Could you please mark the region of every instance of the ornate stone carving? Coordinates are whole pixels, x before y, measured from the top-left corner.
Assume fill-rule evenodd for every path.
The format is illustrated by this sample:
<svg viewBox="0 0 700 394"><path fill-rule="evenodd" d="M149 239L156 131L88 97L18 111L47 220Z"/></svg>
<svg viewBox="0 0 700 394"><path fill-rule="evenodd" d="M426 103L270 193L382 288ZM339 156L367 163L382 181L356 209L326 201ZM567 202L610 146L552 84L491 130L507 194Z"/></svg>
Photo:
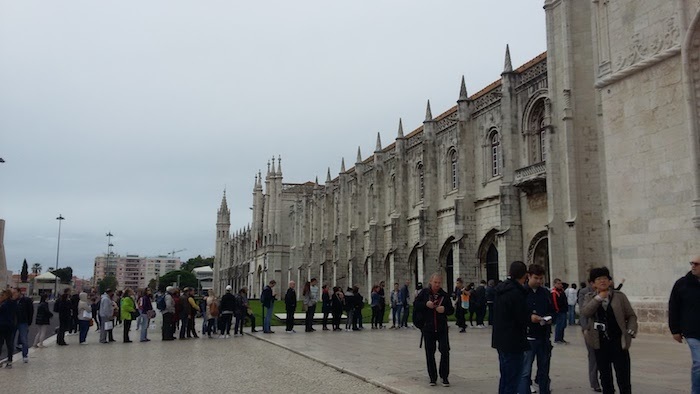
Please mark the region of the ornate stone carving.
<svg viewBox="0 0 700 394"><path fill-rule="evenodd" d="M616 59L613 66L613 73L597 80L595 87L601 88L625 78L633 74L656 64L673 56L680 54L680 39L681 35L677 20L677 16L673 15L667 19L661 26L651 33L645 34L637 33L632 36L632 45L621 53Z"/></svg>

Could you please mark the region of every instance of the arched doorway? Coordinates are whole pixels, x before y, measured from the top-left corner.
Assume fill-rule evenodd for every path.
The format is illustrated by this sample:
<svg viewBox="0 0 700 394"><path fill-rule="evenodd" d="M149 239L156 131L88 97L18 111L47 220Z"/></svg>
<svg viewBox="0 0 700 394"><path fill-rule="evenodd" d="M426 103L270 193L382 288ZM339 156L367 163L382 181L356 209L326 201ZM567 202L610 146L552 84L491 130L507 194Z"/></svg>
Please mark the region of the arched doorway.
<svg viewBox="0 0 700 394"><path fill-rule="evenodd" d="M545 270L545 282L551 283L549 254L548 235L548 231L544 230L535 235L531 241L528 251L528 263L541 265Z"/></svg>
<svg viewBox="0 0 700 394"><path fill-rule="evenodd" d="M484 237L479 245L478 254L481 269L480 272L481 273L480 278L485 278L487 281L490 280L498 281L500 279L499 260L497 245L497 237L498 229L491 229Z"/></svg>
<svg viewBox="0 0 700 394"><path fill-rule="evenodd" d="M418 258L417 254L418 252L418 248L414 247L411 252L408 259L408 263L410 271L412 282L412 286L414 290L417 284L417 283L421 281L419 277L418 264Z"/></svg>
<svg viewBox="0 0 700 394"><path fill-rule="evenodd" d="M498 252L496 247L492 242L487 250L486 257L486 281L493 280L496 282L499 280Z"/></svg>
<svg viewBox="0 0 700 394"><path fill-rule="evenodd" d="M446 285L445 289L452 289L454 285L454 270L453 247L452 243L455 237L449 237L443 245L439 255L439 264L442 268L444 276L444 281L443 285Z"/></svg>

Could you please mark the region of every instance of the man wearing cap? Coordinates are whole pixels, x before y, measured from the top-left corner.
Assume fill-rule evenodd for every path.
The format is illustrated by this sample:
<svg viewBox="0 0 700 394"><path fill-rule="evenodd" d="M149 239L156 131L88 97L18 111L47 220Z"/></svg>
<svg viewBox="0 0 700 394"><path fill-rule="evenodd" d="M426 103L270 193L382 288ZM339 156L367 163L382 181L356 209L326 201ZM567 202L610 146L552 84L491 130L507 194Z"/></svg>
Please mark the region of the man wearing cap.
<svg viewBox="0 0 700 394"><path fill-rule="evenodd" d="M676 281L671 292L669 303L669 327L674 339L681 344L684 337L691 351L692 364L691 375L691 394L700 394L700 256L696 256L690 263L691 270L683 277Z"/></svg>
<svg viewBox="0 0 700 394"><path fill-rule="evenodd" d="M234 312L236 308L236 302L235 297L232 293L232 285L227 285L225 289L226 293L222 296L221 301L219 306L221 319L220 333L220 338L230 338L230 331L232 319Z"/></svg>
<svg viewBox="0 0 700 394"><path fill-rule="evenodd" d="M166 294L164 295L165 307L163 311L162 320L162 340L167 341L175 339L173 333L174 333L173 326L173 316L175 312L175 304L172 295L174 288L171 286L166 286Z"/></svg>
<svg viewBox="0 0 700 394"><path fill-rule="evenodd" d="M586 295L581 313L588 320L584 329L584 336L587 343L594 349L598 368L600 372L601 385L604 393L615 393L612 371L613 365L620 393L625 394L631 393L630 355L629 350L632 338L636 337L637 327L637 317L624 293L614 290L611 285L612 281L609 271L606 267L592 269L589 276L589 281L593 283L595 291Z"/></svg>

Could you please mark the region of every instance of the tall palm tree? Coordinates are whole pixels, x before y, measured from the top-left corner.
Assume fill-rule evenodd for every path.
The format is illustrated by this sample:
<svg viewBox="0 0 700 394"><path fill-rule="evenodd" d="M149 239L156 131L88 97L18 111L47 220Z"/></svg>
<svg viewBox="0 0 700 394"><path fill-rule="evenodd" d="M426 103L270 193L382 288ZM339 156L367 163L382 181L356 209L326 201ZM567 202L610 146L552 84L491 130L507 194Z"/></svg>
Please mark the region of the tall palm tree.
<svg viewBox="0 0 700 394"><path fill-rule="evenodd" d="M42 269L42 265L38 263L34 263L32 266L32 272L35 276L41 274Z"/></svg>

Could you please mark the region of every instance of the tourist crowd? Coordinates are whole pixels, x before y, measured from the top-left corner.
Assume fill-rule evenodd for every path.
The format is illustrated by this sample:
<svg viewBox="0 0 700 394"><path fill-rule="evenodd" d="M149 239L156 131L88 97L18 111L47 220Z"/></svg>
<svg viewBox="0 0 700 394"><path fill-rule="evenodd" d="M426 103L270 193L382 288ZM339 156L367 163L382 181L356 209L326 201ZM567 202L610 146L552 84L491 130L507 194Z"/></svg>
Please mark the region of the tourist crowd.
<svg viewBox="0 0 700 394"><path fill-rule="evenodd" d="M372 287L367 300L356 286L347 288L320 286L315 278L305 283L300 294L305 332L315 332L316 306L321 303L321 330L342 331L341 320L345 313L345 331L363 330L363 309L368 301L371 308L371 329L384 329L385 307L390 306L391 329L408 328L409 311L413 305L413 327L421 330L430 384L435 385L439 376L443 385L448 386L449 366L448 316L455 314L460 334L466 331L468 318L470 327L486 329L486 315L492 330L492 347L497 350L500 370L499 393L549 393L551 384L549 373L552 354L551 335L554 327L554 344L569 344L564 338L565 326L576 324L576 308L588 355L589 385L594 392L615 393L615 379L620 393L631 393L631 362L629 348L637 333L637 316L625 294L620 291L622 282L615 288L608 268L591 268L587 283L569 285L555 278L552 289L545 282L545 270L543 266L515 261L510 266L508 279L503 282L481 281L478 287L457 278L454 290L449 293L442 289L443 277L438 273L433 274L426 289L419 283L411 294L408 281L402 286L395 282L387 300L384 281ZM33 301L16 288L0 291L0 352L5 345L9 351L5 367L12 368L14 348L21 349L23 362L27 364L29 347L28 328L34 322L38 327L32 347L42 348L53 318L57 316L56 341L59 346L67 346L65 335L79 335L79 344L86 344L90 327L97 326L100 343L108 344L115 341L112 333L116 325L122 325L124 343L131 343L130 334L133 320L140 335L140 342L148 342L148 330L156 328L152 322L158 308L162 315L162 340L199 338L194 318L202 316L201 333L209 338L230 338L230 328L234 328L234 336L242 336L246 321L250 321L251 331L256 332L256 322L245 287L234 294L231 285L220 298L211 290L197 303L194 289L168 286L164 293L155 295L147 288L136 294L129 288L115 292L109 288L100 296L83 292L74 295L67 288L50 309L46 295L42 295L34 314ZM684 338L692 352L691 393L700 394L700 256L689 263L692 269L673 286L669 302L669 327L675 340L682 343ZM263 310L263 333L272 333L272 317L278 294L275 290L276 283L273 279L262 291L260 299ZM296 282L290 281L283 298L286 315L286 333L295 333L297 304ZM436 350L441 351L439 368L435 360ZM532 368L536 362L537 372L533 377Z"/></svg>

